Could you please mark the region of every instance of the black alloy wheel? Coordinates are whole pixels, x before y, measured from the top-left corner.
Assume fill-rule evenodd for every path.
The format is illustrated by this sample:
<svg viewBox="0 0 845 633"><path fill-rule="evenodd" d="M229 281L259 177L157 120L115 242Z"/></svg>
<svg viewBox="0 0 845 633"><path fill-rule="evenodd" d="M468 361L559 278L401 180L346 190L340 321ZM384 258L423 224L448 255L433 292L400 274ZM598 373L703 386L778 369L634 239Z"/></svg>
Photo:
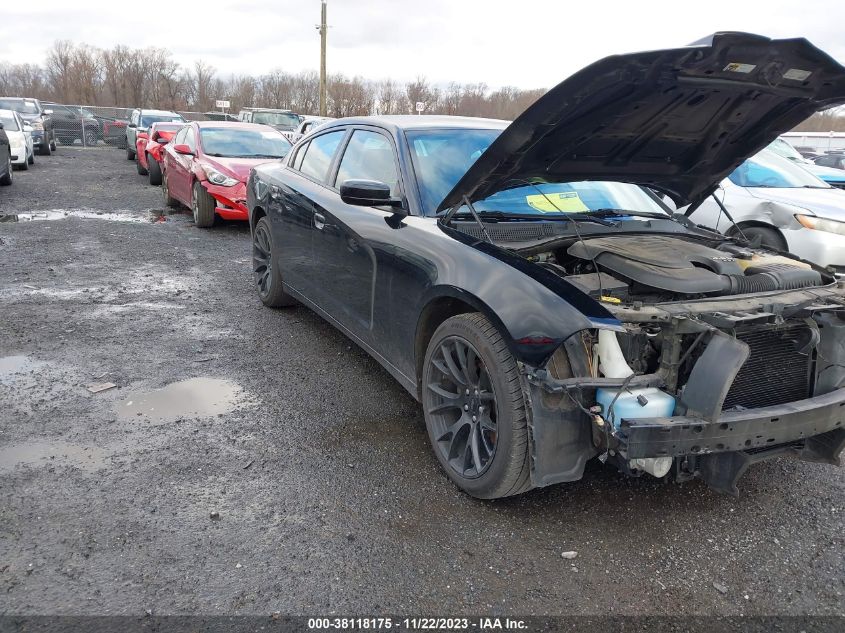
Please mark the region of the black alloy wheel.
<svg viewBox="0 0 845 633"><path fill-rule="evenodd" d="M277 264L273 256L272 237L270 224L266 217L262 217L258 221L253 232L253 272L256 289L263 304L269 307L285 307L295 305L296 301L283 290L281 276L278 271Z"/></svg>
<svg viewBox="0 0 845 633"><path fill-rule="evenodd" d="M481 499L494 499L522 493L532 488L528 446L527 409L523 398L521 378L516 363L505 341L491 322L482 313L465 313L446 319L434 333L428 345L422 368L421 398L429 438L436 456L449 478L468 494Z"/></svg>
<svg viewBox="0 0 845 633"><path fill-rule="evenodd" d="M433 401L426 411L431 415L435 438L442 455L453 471L462 477L472 479L480 476L491 466L496 450L498 433L496 399L487 368L470 342L458 336L452 336L441 341L429 362L433 365L432 380L425 386L434 394Z"/></svg>

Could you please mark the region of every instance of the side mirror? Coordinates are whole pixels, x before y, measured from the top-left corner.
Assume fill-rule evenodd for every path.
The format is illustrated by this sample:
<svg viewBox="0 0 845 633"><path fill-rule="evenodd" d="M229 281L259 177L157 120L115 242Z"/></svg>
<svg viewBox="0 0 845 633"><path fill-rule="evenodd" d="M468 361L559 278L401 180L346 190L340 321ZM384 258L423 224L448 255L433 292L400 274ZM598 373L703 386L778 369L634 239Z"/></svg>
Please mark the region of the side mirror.
<svg viewBox="0 0 845 633"><path fill-rule="evenodd" d="M135 128L138 126L135 124L130 122L128 125L129 128Z"/></svg>
<svg viewBox="0 0 845 633"><path fill-rule="evenodd" d="M184 144L178 144L173 146L173 149L176 153L184 155L194 155L194 153L188 145Z"/></svg>
<svg viewBox="0 0 845 633"><path fill-rule="evenodd" d="M341 200L347 204L359 206L392 206L396 207L401 205L401 200L395 199L391 197L391 188L386 184L378 181L366 180L345 180L340 187L340 194Z"/></svg>
<svg viewBox="0 0 845 633"><path fill-rule="evenodd" d="M23 128L24 132L30 133L33 131L33 127L31 125L27 124L25 124Z"/></svg>
<svg viewBox="0 0 845 633"><path fill-rule="evenodd" d="M53 110L51 109L47 109L43 111L43 114L47 115L51 115L53 114Z"/></svg>

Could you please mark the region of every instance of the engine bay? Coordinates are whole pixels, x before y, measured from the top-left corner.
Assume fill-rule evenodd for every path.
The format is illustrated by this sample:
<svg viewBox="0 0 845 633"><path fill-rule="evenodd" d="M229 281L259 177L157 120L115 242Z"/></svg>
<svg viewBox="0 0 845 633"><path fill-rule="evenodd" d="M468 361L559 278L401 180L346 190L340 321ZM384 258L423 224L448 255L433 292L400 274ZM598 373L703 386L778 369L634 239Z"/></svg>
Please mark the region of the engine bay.
<svg viewBox="0 0 845 633"><path fill-rule="evenodd" d="M672 416L715 424L724 416L739 416L768 407L788 407L835 391L845 385L845 283L826 270L769 250L742 245L730 240L705 242L666 235L623 235L556 242L555 248L523 253L528 259L559 276L606 307L619 320L622 330L588 329L564 342L542 371L547 378L538 382L548 391L560 390L563 408L568 400L590 420L592 443L598 453L629 474L663 477L673 470L678 480L701 476L712 487L735 495L735 481L742 469L724 464L733 459L722 454L762 455L781 450L804 450L804 439L791 440L788 429L769 429L731 442L717 429L710 440L695 436L686 446L677 440L657 454L638 455L630 434L673 433ZM731 474L722 481L715 472Z"/></svg>
<svg viewBox="0 0 845 633"><path fill-rule="evenodd" d="M593 298L609 303L655 303L801 289L822 286L834 281L834 277L808 263L759 248L745 247L728 240L711 245L667 235L626 235L585 239L559 244L553 250L527 255L530 260L559 275Z"/></svg>

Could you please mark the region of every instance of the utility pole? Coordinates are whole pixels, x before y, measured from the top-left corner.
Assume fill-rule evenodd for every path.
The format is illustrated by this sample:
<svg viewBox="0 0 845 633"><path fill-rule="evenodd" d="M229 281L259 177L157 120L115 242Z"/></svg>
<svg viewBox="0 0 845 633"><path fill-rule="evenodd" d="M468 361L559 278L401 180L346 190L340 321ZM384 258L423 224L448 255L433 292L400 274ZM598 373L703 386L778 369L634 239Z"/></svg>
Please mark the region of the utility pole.
<svg viewBox="0 0 845 633"><path fill-rule="evenodd" d="M321 0L321 23L319 28L321 40L320 69L319 106L319 114L323 117L327 116L326 55L327 27L327 13L326 0Z"/></svg>

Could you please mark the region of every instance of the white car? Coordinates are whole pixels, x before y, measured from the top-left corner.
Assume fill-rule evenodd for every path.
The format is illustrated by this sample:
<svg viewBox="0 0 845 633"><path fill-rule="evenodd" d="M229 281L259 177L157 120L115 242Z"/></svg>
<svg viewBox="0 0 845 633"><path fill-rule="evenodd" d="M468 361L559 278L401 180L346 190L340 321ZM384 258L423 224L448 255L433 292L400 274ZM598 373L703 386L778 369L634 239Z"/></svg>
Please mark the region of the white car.
<svg viewBox="0 0 845 633"><path fill-rule="evenodd" d="M715 194L748 239L760 238L762 245L791 253L822 266L831 266L840 274L845 274L845 190L834 188L792 161L766 149L748 159L724 180ZM689 217L698 224L735 236L739 231L728 218L717 201L710 196Z"/></svg>
<svg viewBox="0 0 845 633"><path fill-rule="evenodd" d="M20 117L19 113L13 110L0 109L0 118L9 139L12 159L12 165L22 170L27 170L34 162L34 147L32 135L32 127Z"/></svg>

